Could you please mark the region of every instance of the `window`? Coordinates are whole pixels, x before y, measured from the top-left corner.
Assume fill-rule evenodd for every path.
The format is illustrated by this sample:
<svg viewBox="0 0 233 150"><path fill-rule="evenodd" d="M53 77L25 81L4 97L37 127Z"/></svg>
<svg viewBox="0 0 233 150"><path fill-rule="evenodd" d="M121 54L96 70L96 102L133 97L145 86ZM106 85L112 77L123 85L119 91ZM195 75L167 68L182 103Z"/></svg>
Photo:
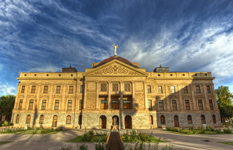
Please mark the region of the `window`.
<svg viewBox="0 0 233 150"><path fill-rule="evenodd" d="M118 91L118 83L113 83L113 91Z"/></svg>
<svg viewBox="0 0 233 150"><path fill-rule="evenodd" d="M202 100L198 100L198 104L199 110L203 110L203 107Z"/></svg>
<svg viewBox="0 0 233 150"><path fill-rule="evenodd" d="M41 115L40 118L40 124L43 124L44 122L44 115Z"/></svg>
<svg viewBox="0 0 233 150"><path fill-rule="evenodd" d="M149 119L149 124L152 125L153 125L153 118L150 114Z"/></svg>
<svg viewBox="0 0 233 150"><path fill-rule="evenodd" d="M185 104L186 110L190 110L190 105L189 100L185 100Z"/></svg>
<svg viewBox="0 0 233 150"><path fill-rule="evenodd" d="M31 117L32 116L28 115L26 120L26 124L30 124Z"/></svg>
<svg viewBox="0 0 233 150"><path fill-rule="evenodd" d="M125 91L130 91L130 83L125 83Z"/></svg>
<svg viewBox="0 0 233 150"><path fill-rule="evenodd" d="M107 84L105 83L101 83L101 91L107 91Z"/></svg>
<svg viewBox="0 0 233 150"><path fill-rule="evenodd" d="M73 94L73 86L69 86L69 94Z"/></svg>
<svg viewBox="0 0 233 150"><path fill-rule="evenodd" d="M35 101L31 100L29 102L29 106L28 110L33 110L33 102Z"/></svg>
<svg viewBox="0 0 233 150"><path fill-rule="evenodd" d="M72 100L68 100L68 105L67 110L70 111L72 110Z"/></svg>
<svg viewBox="0 0 233 150"><path fill-rule="evenodd" d="M175 86L170 86L170 89L171 93L175 93Z"/></svg>
<svg viewBox="0 0 233 150"><path fill-rule="evenodd" d="M207 86L207 93L211 93L210 86Z"/></svg>
<svg viewBox="0 0 233 150"><path fill-rule="evenodd" d="M41 110L46 110L46 100L42 100L42 105Z"/></svg>
<svg viewBox="0 0 233 150"><path fill-rule="evenodd" d="M113 100L112 103L112 109L119 109L119 101L117 100Z"/></svg>
<svg viewBox="0 0 233 150"><path fill-rule="evenodd" d="M177 107L176 100L172 100L172 104L173 110L177 110Z"/></svg>
<svg viewBox="0 0 233 150"><path fill-rule="evenodd" d="M57 86L56 91L57 94L60 94L61 88L61 86Z"/></svg>
<svg viewBox="0 0 233 150"><path fill-rule="evenodd" d="M42 93L48 93L48 86L44 86L44 92Z"/></svg>
<svg viewBox="0 0 233 150"><path fill-rule="evenodd" d="M158 86L158 92L159 94L163 93L162 88L162 86Z"/></svg>
<svg viewBox="0 0 233 150"><path fill-rule="evenodd" d="M21 116L17 115L16 118L16 124L20 123L19 122L19 117Z"/></svg>
<svg viewBox="0 0 233 150"><path fill-rule="evenodd" d="M204 124L206 123L205 118L205 116L203 114L201 117L201 123Z"/></svg>
<svg viewBox="0 0 233 150"><path fill-rule="evenodd" d="M80 100L79 105L79 110L82 110L83 108L83 102L84 101Z"/></svg>
<svg viewBox="0 0 233 150"><path fill-rule="evenodd" d="M80 93L83 93L84 91L84 85L80 85Z"/></svg>
<svg viewBox="0 0 233 150"><path fill-rule="evenodd" d="M123 108L126 109L130 109L130 103L131 105L130 100L124 100L123 103Z"/></svg>
<svg viewBox="0 0 233 150"><path fill-rule="evenodd" d="M148 106L149 110L152 110L152 100L148 100Z"/></svg>
<svg viewBox="0 0 233 150"><path fill-rule="evenodd" d="M213 105L212 100L209 100L210 110L213 110Z"/></svg>
<svg viewBox="0 0 233 150"><path fill-rule="evenodd" d="M188 93L188 86L184 86L184 93Z"/></svg>
<svg viewBox="0 0 233 150"><path fill-rule="evenodd" d="M36 87L37 86L32 86L31 93L35 93Z"/></svg>
<svg viewBox="0 0 233 150"><path fill-rule="evenodd" d="M147 92L150 93L151 93L151 85L147 85Z"/></svg>
<svg viewBox="0 0 233 150"><path fill-rule="evenodd" d="M201 93L200 86L196 86L196 91L197 93Z"/></svg>
<svg viewBox="0 0 233 150"><path fill-rule="evenodd" d="M162 115L160 118L161 124L165 124L165 117Z"/></svg>
<svg viewBox="0 0 233 150"><path fill-rule="evenodd" d="M21 93L24 93L25 91L25 86L22 86Z"/></svg>
<svg viewBox="0 0 233 150"><path fill-rule="evenodd" d="M106 100L101 100L101 110L108 109L108 101Z"/></svg>
<svg viewBox="0 0 233 150"><path fill-rule="evenodd" d="M72 116L68 115L66 120L66 124L71 124L71 117Z"/></svg>
<svg viewBox="0 0 233 150"><path fill-rule="evenodd" d="M214 124L216 124L216 119L215 115L212 115L212 119Z"/></svg>
<svg viewBox="0 0 233 150"><path fill-rule="evenodd" d="M22 109L22 105L23 101L24 100L20 99L18 110L21 110Z"/></svg>
<svg viewBox="0 0 233 150"><path fill-rule="evenodd" d="M188 124L192 124L192 116L190 115L187 116Z"/></svg>
<svg viewBox="0 0 233 150"><path fill-rule="evenodd" d="M164 109L164 105L163 100L160 100L159 103L159 110L163 111Z"/></svg>
<svg viewBox="0 0 233 150"><path fill-rule="evenodd" d="M55 105L54 110L59 110L59 100L55 100Z"/></svg>

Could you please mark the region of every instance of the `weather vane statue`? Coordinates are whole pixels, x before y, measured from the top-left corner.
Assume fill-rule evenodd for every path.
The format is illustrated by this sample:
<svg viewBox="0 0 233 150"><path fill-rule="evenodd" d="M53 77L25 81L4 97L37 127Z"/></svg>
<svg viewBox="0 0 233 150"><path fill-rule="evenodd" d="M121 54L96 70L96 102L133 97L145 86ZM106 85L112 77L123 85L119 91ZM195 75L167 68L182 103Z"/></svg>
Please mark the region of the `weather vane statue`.
<svg viewBox="0 0 233 150"><path fill-rule="evenodd" d="M116 46L114 42L114 45L112 45L114 49L114 55L116 56L117 55L116 52L117 48L119 48L117 44Z"/></svg>

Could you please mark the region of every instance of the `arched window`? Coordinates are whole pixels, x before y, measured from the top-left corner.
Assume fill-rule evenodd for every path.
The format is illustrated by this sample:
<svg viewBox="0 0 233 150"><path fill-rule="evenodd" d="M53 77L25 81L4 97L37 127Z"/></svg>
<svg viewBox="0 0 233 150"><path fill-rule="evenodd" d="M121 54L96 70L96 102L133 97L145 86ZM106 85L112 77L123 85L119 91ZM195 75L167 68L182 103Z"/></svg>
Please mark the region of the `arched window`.
<svg viewBox="0 0 233 150"><path fill-rule="evenodd" d="M30 124L31 116L29 114L27 117L26 124Z"/></svg>
<svg viewBox="0 0 233 150"><path fill-rule="evenodd" d="M187 116L188 124L192 124L192 116L190 115Z"/></svg>
<svg viewBox="0 0 233 150"><path fill-rule="evenodd" d="M152 125L153 125L153 118L150 114L149 119L149 124Z"/></svg>
<svg viewBox="0 0 233 150"><path fill-rule="evenodd" d="M212 119L214 124L216 124L216 119L215 115L212 115Z"/></svg>
<svg viewBox="0 0 233 150"><path fill-rule="evenodd" d="M17 115L16 118L16 124L20 123L19 122L19 117L21 116Z"/></svg>
<svg viewBox="0 0 233 150"><path fill-rule="evenodd" d="M204 114L203 116L202 114L201 119L202 124L205 124L206 123L205 118Z"/></svg>
<svg viewBox="0 0 233 150"><path fill-rule="evenodd" d="M165 124L165 117L163 115L160 117L161 123L161 124Z"/></svg>
<svg viewBox="0 0 233 150"><path fill-rule="evenodd" d="M44 115L41 115L40 118L40 124L43 124L44 122Z"/></svg>
<svg viewBox="0 0 233 150"><path fill-rule="evenodd" d="M69 114L67 117L66 124L71 124L71 116Z"/></svg>

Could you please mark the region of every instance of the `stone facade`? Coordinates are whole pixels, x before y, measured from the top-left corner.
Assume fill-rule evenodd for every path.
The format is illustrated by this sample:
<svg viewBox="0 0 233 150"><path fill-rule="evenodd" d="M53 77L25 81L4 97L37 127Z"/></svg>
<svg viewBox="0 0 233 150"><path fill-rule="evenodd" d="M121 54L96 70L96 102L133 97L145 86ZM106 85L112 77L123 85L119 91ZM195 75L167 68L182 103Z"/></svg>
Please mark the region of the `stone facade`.
<svg viewBox="0 0 233 150"><path fill-rule="evenodd" d="M216 100L214 91L213 78L210 72L169 72L168 68L163 72L159 67L153 72L148 72L143 68L139 68L138 63L132 63L120 57L116 56L101 63L93 63L91 68L86 68L84 72L79 72L75 69L69 68L63 68L63 72L32 73L28 72L21 72L18 78L19 82L16 99L11 122L13 122L15 127L23 127L26 123L32 126L37 126L52 127L55 121L58 128L60 126L72 128L98 128L105 128L110 129L112 124L115 123L121 128L145 129L162 127L160 126L165 125L171 127L176 126L183 127L196 126L200 126L204 123L210 126L217 126L221 124L219 111ZM118 108L113 108L113 101L118 102ZM161 116L165 117L165 123L161 124ZM191 124L187 118L189 114L191 117ZM200 118L204 114L204 120ZM114 115L118 122L114 121ZM175 116L178 118L175 124ZM43 119L40 118L43 114Z"/></svg>

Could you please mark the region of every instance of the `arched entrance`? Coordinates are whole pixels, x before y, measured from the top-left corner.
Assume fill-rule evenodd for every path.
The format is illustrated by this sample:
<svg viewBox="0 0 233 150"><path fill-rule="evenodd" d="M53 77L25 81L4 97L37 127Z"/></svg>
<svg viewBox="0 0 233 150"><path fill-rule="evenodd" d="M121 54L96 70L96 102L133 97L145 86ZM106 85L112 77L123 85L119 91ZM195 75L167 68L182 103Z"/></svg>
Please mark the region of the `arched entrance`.
<svg viewBox="0 0 233 150"><path fill-rule="evenodd" d="M177 115L175 115L174 118L174 125L175 127L179 127L179 120Z"/></svg>
<svg viewBox="0 0 233 150"><path fill-rule="evenodd" d="M57 127L57 116L56 114L53 118L52 128L53 127Z"/></svg>
<svg viewBox="0 0 233 150"><path fill-rule="evenodd" d="M101 116L100 118L100 122L101 128L107 129L106 128L106 117L105 116Z"/></svg>
<svg viewBox="0 0 233 150"><path fill-rule="evenodd" d="M125 128L128 129L126 128L130 129L132 124L132 121L131 116L127 115L125 118Z"/></svg>
<svg viewBox="0 0 233 150"><path fill-rule="evenodd" d="M119 117L117 116L113 116L112 119L112 125L119 125Z"/></svg>

